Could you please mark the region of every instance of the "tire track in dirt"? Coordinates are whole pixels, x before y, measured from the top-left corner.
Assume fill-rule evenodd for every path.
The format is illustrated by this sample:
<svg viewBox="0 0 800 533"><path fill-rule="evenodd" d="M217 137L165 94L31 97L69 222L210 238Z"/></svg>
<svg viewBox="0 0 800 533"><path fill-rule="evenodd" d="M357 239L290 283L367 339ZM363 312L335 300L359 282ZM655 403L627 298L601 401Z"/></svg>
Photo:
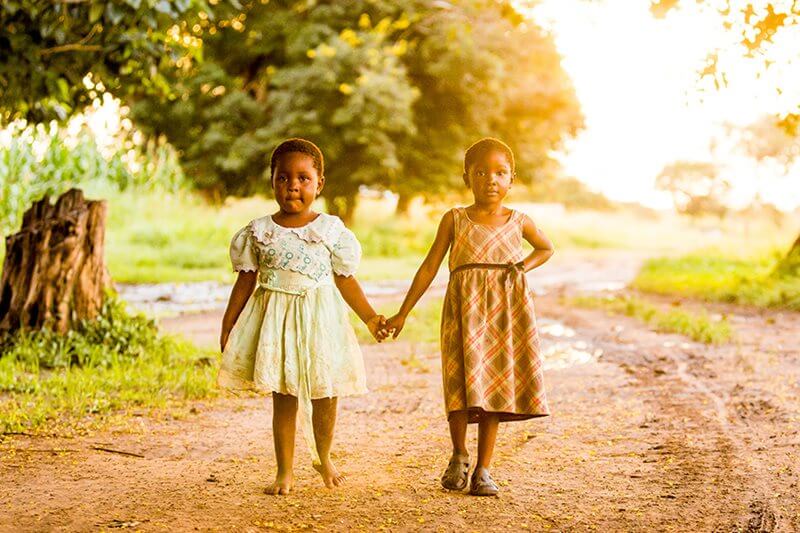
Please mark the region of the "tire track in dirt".
<svg viewBox="0 0 800 533"><path fill-rule="evenodd" d="M796 486L796 478L778 481L775 475L775 462L787 471L792 469L793 454L772 453L776 460L766 460L756 452L766 450L752 446L750 442L754 435L774 438L776 427L761 420L759 424L746 424L738 412L739 404L725 390L729 385L724 367L731 359L732 347L709 347L688 342L679 336L644 332L641 323L626 317L604 317L598 321L596 312L563 309L564 314L585 327L583 333L589 335L591 329L612 325L632 333L627 339L604 332L597 334L595 341L608 350L609 356L648 387L661 393L653 404L662 411L683 419L687 437L696 439L687 445L686 439L672 437L658 449L668 451L674 462L682 463L677 471L676 484L697 476L697 469L712 460L709 472L726 472L730 485L737 488L740 497L730 497L728 488L720 486L719 480L713 479L724 495L728 495L729 517L727 525L718 524L714 529L738 531L794 531L800 529L800 505L792 493ZM737 375L734 389L741 396L757 398L749 404L773 406L756 384L741 384L742 376ZM716 425L717 442L698 457L698 434L704 420ZM771 317L756 321L752 316L747 319L749 327L739 333L751 337L751 329L758 329L777 338L791 328L770 328ZM787 411L794 413L796 420L799 406L797 402L785 406L782 415L772 420L792 420ZM637 353L632 357L619 347L634 339ZM764 349L752 341L746 350ZM794 358L788 362L795 365L791 370L796 373L798 360ZM800 320L794 317L794 327L800 326Z"/></svg>

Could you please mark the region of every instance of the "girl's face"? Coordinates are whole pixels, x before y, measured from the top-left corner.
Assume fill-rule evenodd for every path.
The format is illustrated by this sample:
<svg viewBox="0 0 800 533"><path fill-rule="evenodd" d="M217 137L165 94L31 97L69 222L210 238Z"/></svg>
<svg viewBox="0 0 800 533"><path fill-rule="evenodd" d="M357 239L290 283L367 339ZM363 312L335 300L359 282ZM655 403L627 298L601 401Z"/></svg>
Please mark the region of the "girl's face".
<svg viewBox="0 0 800 533"><path fill-rule="evenodd" d="M313 202L322 190L324 183L324 176L320 176L314 165L314 159L305 153L292 152L281 155L277 162L272 178L272 183L276 199L283 213L302 213L310 209Z"/></svg>
<svg viewBox="0 0 800 533"><path fill-rule="evenodd" d="M505 197L513 182L515 175L512 169L511 164L506 154L498 150L490 150L469 167L463 177L465 182L471 189L477 203L483 204L500 202Z"/></svg>

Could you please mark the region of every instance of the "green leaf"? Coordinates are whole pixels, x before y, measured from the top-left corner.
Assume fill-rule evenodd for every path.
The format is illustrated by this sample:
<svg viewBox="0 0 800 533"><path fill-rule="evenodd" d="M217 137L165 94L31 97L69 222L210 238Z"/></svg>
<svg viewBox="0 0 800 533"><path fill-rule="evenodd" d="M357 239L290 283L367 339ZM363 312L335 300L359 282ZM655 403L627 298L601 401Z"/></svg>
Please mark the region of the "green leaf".
<svg viewBox="0 0 800 533"><path fill-rule="evenodd" d="M67 81L63 78L58 78L57 83L58 88L60 95L63 100L67 100L69 97L69 85Z"/></svg>
<svg viewBox="0 0 800 533"><path fill-rule="evenodd" d="M90 9L89 16L90 22L94 23L101 17L105 8L104 4L100 3L93 3Z"/></svg>
<svg viewBox="0 0 800 533"><path fill-rule="evenodd" d="M108 3L106 6L106 16L112 24L116 25L120 23L123 19L125 14L122 8L119 7L112 3Z"/></svg>

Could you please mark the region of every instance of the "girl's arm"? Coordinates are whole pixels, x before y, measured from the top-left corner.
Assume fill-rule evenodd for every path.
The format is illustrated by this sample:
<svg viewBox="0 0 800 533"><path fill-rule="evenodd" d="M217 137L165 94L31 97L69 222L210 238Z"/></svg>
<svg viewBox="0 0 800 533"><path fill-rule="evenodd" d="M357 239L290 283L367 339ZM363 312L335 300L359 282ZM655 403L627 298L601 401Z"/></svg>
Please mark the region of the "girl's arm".
<svg viewBox="0 0 800 533"><path fill-rule="evenodd" d="M386 338L386 334L384 329L385 323L385 317L376 313L366 298L362 288L357 280L354 276L345 276L334 274L334 280L337 287L348 305L355 311L358 316L365 324L375 339L380 342Z"/></svg>
<svg viewBox="0 0 800 533"><path fill-rule="evenodd" d="M427 255L418 270L398 313L387 321L387 330L394 330L392 338L397 338L404 325L407 316L430 285L436 275L443 260L452 242L454 229L454 219L452 211L448 211L443 217L439 225L435 239Z"/></svg>
<svg viewBox="0 0 800 533"><path fill-rule="evenodd" d="M523 228L523 238L535 248L522 262L522 269L526 272L535 268L543 264L551 258L554 253L554 248L553 244L549 239L535 224L529 216L524 215Z"/></svg>
<svg viewBox="0 0 800 533"><path fill-rule="evenodd" d="M256 283L257 276L257 272L251 271L240 271L233 288L223 317L220 340L220 350L224 351L230 332L237 320L248 299L252 293Z"/></svg>

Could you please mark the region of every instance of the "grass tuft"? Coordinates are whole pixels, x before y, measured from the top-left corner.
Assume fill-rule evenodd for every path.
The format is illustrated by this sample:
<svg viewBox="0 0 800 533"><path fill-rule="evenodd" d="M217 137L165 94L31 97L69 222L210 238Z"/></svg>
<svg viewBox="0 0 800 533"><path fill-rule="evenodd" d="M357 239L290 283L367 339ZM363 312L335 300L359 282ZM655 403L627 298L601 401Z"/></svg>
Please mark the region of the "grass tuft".
<svg viewBox="0 0 800 533"><path fill-rule="evenodd" d="M570 299L572 304L581 307L596 309L603 309L615 314L621 314L639 319L653 327L658 331L683 334L696 341L708 344L722 344L730 341L733 336L733 330L726 317L722 317L718 320L713 319L704 311L698 314L676 309L664 311L640 298L629 296L610 296L606 297L588 296L581 296Z"/></svg>
<svg viewBox="0 0 800 533"><path fill-rule="evenodd" d="M800 276L787 274L775 268L783 254L777 251L749 258L730 257L718 252L710 251L696 253L680 258L660 258L647 261L633 282L632 287L638 290L660 294L680 295L694 298L762 307L800 310Z"/></svg>

